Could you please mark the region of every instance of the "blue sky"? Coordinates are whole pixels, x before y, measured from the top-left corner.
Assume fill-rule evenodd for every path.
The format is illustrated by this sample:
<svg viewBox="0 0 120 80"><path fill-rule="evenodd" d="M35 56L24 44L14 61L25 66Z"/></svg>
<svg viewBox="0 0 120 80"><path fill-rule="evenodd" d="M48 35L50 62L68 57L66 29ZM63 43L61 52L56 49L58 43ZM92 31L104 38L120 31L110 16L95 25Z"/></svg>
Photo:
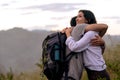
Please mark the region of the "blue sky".
<svg viewBox="0 0 120 80"><path fill-rule="evenodd" d="M14 27L21 27L25 29L31 30L36 29L54 30L60 30L64 28L65 27L70 26L69 24L71 17L75 16L80 9L87 9L92 11L95 15L98 22L99 23L104 23L108 24L109 28L108 29L107 34L115 35L115 34L119 35L120 33L120 15L119 4L119 0L68 0L43 0L45 1L37 0L1 0L0 3L0 30L6 30L10 29Z"/></svg>

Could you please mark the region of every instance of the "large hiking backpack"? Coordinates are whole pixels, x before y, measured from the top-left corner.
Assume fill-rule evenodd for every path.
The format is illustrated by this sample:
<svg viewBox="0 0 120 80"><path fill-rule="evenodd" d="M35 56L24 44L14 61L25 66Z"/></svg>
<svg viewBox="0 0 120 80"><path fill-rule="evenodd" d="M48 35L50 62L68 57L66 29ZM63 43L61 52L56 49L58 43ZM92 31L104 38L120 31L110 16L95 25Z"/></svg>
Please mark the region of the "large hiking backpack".
<svg viewBox="0 0 120 80"><path fill-rule="evenodd" d="M65 47L66 35L64 33L58 32L54 32L56 33L49 34L44 40L42 44L43 51L42 52L43 69L43 71L44 75L45 74L48 79L49 80L60 80L62 76L65 69L65 53L66 45Z"/></svg>

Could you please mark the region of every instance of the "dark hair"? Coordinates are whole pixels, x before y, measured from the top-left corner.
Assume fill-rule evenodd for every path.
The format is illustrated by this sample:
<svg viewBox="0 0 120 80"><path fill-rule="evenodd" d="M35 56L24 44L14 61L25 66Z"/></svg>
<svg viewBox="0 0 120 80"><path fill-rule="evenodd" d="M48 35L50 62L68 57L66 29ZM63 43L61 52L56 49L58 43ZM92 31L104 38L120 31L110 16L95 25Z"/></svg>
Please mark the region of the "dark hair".
<svg viewBox="0 0 120 80"><path fill-rule="evenodd" d="M71 27L75 27L76 25L76 20L77 16L75 16L71 18L70 23Z"/></svg>
<svg viewBox="0 0 120 80"><path fill-rule="evenodd" d="M92 12L89 10L79 10L79 12L83 12L85 19L89 22L86 24L90 24L97 23L96 19L93 13L94 12Z"/></svg>

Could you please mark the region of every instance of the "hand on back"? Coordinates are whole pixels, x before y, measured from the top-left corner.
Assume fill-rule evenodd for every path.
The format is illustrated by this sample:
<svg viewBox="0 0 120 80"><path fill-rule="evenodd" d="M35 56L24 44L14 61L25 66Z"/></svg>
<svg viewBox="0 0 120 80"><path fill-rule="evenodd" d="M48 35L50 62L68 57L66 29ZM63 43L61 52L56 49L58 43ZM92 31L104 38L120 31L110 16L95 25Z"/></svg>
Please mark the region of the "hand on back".
<svg viewBox="0 0 120 80"><path fill-rule="evenodd" d="M97 34L94 39L93 37L92 41L91 39L91 44L95 46L100 46L105 44L104 40L99 36Z"/></svg>

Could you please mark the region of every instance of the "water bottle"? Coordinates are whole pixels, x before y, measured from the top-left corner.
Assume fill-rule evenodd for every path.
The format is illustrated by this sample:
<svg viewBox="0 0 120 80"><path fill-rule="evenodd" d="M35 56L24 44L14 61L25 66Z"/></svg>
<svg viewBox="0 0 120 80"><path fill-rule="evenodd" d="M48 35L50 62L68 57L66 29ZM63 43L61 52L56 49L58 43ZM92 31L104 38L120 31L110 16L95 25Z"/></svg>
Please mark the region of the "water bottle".
<svg viewBox="0 0 120 80"><path fill-rule="evenodd" d="M59 50L59 45L56 44L55 47L55 54L54 55L56 61L57 59L57 62L60 58L60 50L59 52L60 48Z"/></svg>

